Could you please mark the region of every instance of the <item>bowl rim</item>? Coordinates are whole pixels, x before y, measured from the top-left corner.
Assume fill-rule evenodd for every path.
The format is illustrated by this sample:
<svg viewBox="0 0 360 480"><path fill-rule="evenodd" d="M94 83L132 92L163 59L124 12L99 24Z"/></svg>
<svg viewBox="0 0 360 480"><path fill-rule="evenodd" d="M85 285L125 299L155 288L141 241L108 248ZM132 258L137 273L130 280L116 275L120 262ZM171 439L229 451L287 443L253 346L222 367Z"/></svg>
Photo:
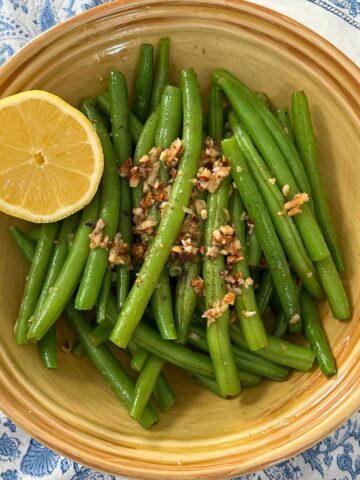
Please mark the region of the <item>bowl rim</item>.
<svg viewBox="0 0 360 480"><path fill-rule="evenodd" d="M189 465L189 469L175 472L173 465L163 465L158 469L149 470L155 465L142 462L133 465L133 460L121 459L121 466L118 462L116 470L109 468L106 459L95 458L85 445L76 445L76 450L72 449L72 445L39 428L35 414L29 422L29 409L25 402L18 401L24 397L15 395L13 389L6 390L6 373L0 369L0 408L21 428L50 448L83 464L114 474L122 474L130 477L159 479L176 478L192 479L197 478L223 478L262 469L270 465L289 458L310 447L343 423L360 405L360 389L353 388L343 402L336 404L336 412L332 409L327 417L319 434L316 430L301 436L278 447L275 460L273 455L265 454L255 462L251 468L237 464L232 455L227 462L208 465ZM239 9L249 15L274 24L307 42L316 42L315 48L332 59L354 85L358 85L359 67L340 50L323 37L302 24L284 15L269 8L243 0L118 0L112 1L90 9L54 26L31 40L0 67L0 78L11 78L14 71L29 59L29 53L37 53L45 43L49 44L58 37L110 11L137 5L183 4L200 5L219 4ZM38 413L40 418L44 416L39 408ZM296 26L296 31L292 30L290 26ZM359 97L356 103L360 103Z"/></svg>

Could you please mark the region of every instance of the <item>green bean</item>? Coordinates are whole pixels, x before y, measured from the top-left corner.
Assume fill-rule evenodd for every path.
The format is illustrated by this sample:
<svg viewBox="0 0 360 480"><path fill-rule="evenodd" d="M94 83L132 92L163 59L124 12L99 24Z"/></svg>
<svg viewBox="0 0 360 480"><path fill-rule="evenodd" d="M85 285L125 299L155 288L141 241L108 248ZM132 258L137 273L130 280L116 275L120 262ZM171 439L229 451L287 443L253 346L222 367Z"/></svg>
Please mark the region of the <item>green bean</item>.
<svg viewBox="0 0 360 480"><path fill-rule="evenodd" d="M113 329L114 323L109 321L107 316L106 315L106 319L96 326L92 332L90 338L92 345L97 346L101 345L109 340L112 329ZM108 301L108 303L110 298L109 296Z"/></svg>
<svg viewBox="0 0 360 480"><path fill-rule="evenodd" d="M268 95L264 92L256 92L255 94L258 99L263 103L264 103L264 105L268 106L270 105L270 101Z"/></svg>
<svg viewBox="0 0 360 480"><path fill-rule="evenodd" d="M305 336L316 356L316 359L321 369L326 376L333 376L337 371L333 355L325 333L319 321L316 307L306 291L302 290L300 297L300 306L302 314L304 327Z"/></svg>
<svg viewBox="0 0 360 480"><path fill-rule="evenodd" d="M97 193L91 203L84 209L77 232L75 236L74 242L69 254L59 274L42 307L34 318L30 326L28 337L30 340L39 341L43 336L55 322L60 315L73 294L77 286L87 258L89 250L89 235L92 229L87 223L92 222L98 218L99 204L99 196Z"/></svg>
<svg viewBox="0 0 360 480"><path fill-rule="evenodd" d="M230 313L228 308L224 313L213 321L208 321L207 332L207 341L214 368L216 380L224 396L236 395L240 393L241 387L234 357L231 347L229 333ZM226 177L221 183L215 192L209 193L207 198L208 214L205 224L204 241L206 251L213 246L213 232L226 223L225 216L225 210L228 206L230 177ZM203 262L203 270L205 301L205 306L207 310L212 308L216 302L221 302L227 293L226 286L221 274L225 269L225 257L219 254L216 258L204 255ZM212 84L209 107L209 135L216 141L220 141L223 135L223 112L221 102L221 92L216 86Z"/></svg>
<svg viewBox="0 0 360 480"><path fill-rule="evenodd" d="M70 304L67 304L65 311L68 319L72 327L75 331L87 354L96 368L101 374L112 389L115 394L129 411L134 391L134 383L123 369L120 363L105 345L95 347L90 343L91 328L84 315L78 311ZM148 428L158 421L158 415L149 403L145 408L143 414L138 421L144 428Z"/></svg>
<svg viewBox="0 0 360 480"><path fill-rule="evenodd" d="M189 377L193 379L195 382L211 391L220 398L225 399L226 397L222 392L216 380L209 378L203 376L195 373L191 373L193 374L189 374Z"/></svg>
<svg viewBox="0 0 360 480"><path fill-rule="evenodd" d="M288 369L285 367L260 357L255 352L251 352L240 347L232 342L231 347L235 357L236 363L239 371L251 373L278 381L284 381L288 375ZM206 340L206 333L204 329L195 325L191 325L188 340L190 344L206 352L210 351Z"/></svg>
<svg viewBox="0 0 360 480"><path fill-rule="evenodd" d="M183 146L183 154L178 169L178 173L174 181L167 208L163 213L154 241L150 247L146 258L121 312L110 338L117 346L126 347L136 326L140 320L162 272L174 243L181 228L185 213L183 207L188 206L191 194L192 186L191 179L195 177L200 158L202 142L202 119L200 95L195 73L191 68L181 72L181 85L183 97L184 113Z"/></svg>
<svg viewBox="0 0 360 480"><path fill-rule="evenodd" d="M268 335L268 345L264 348L256 351L256 355L265 359L267 359L275 363L302 371L309 371L312 367L315 357L313 351L308 348L290 343L273 336ZM244 349L247 349L247 345L242 333L239 325L231 325L230 334L232 341Z"/></svg>
<svg viewBox="0 0 360 480"><path fill-rule="evenodd" d="M250 216L255 223L260 243L270 270L285 313L289 322L294 316L299 316L299 308L290 271L283 248L278 238L266 206L256 185L249 172L244 158L235 138L231 138L222 142L224 153L230 162L233 177L242 199Z"/></svg>
<svg viewBox="0 0 360 480"><path fill-rule="evenodd" d="M239 146L246 160L247 166L251 172L259 190L262 194L275 227L284 249L294 269L305 287L313 297L320 300L324 297L324 293L318 281L315 268L307 253L297 229L291 217L286 214L282 214L284 207L284 201L283 196L276 184L271 183L271 174L252 143L250 138L245 130L237 119L235 113L229 114L229 120L235 134Z"/></svg>
<svg viewBox="0 0 360 480"><path fill-rule="evenodd" d="M153 45L145 43L140 46L140 52L136 75L134 101L132 109L136 116L143 122L147 119L149 112L152 88L153 68Z"/></svg>
<svg viewBox="0 0 360 480"><path fill-rule="evenodd" d="M53 250L45 280L34 311L33 317L36 317L41 309L65 262L68 254L68 237L77 227L79 219L79 215L75 214L62 221L58 238ZM40 356L46 368L56 368L56 329L54 324L40 341L39 344L39 348Z"/></svg>
<svg viewBox="0 0 360 480"><path fill-rule="evenodd" d="M78 358L82 358L86 353L81 343L79 343L72 349L71 353Z"/></svg>
<svg viewBox="0 0 360 480"><path fill-rule="evenodd" d="M349 320L351 317L351 310L345 289L335 265L334 261L330 256L326 259L316 262L316 268L328 299L329 304L333 315L340 320Z"/></svg>
<svg viewBox="0 0 360 480"><path fill-rule="evenodd" d="M221 76L221 73L216 72L215 76L231 102L236 113L241 121L248 130L255 145L264 159L270 170L276 178L281 188L288 184L289 188L289 198L293 198L299 191L295 180L292 173L289 168L284 157L274 139L263 120L248 98L239 91L238 84L232 80ZM329 255L329 251L326 244L319 227L312 213L310 206L305 203L301 206L302 214L294 216L294 220L299 230L300 234L312 260L315 261L323 259ZM302 189L307 193L309 190ZM275 120L276 125L281 128ZM271 118L274 118L270 111Z"/></svg>
<svg viewBox="0 0 360 480"><path fill-rule="evenodd" d="M225 70L219 70L214 74L217 78L221 77L231 81L236 85L237 93L237 101L242 103L245 102L250 109L248 112L252 111L257 118L261 119L257 126L259 132L262 125L270 136L269 140L273 139L272 143L280 155L285 162L284 164L288 169L290 176L292 176L301 192L310 192L310 185L305 170L298 153L293 143L285 134L283 128L272 112L267 104L262 101L242 82ZM253 135L253 133L249 128L249 132ZM259 145L260 152L263 153ZM255 136L253 141L256 143Z"/></svg>
<svg viewBox="0 0 360 480"><path fill-rule="evenodd" d="M147 351L142 348L137 346L137 350L135 352L131 362L131 367L136 370L136 371L141 372L148 360L150 355Z"/></svg>
<svg viewBox="0 0 360 480"><path fill-rule="evenodd" d="M93 124L101 142L105 157L104 170L101 186L101 204L99 217L105 224L102 234L104 238L108 237L111 242L113 240L116 232L120 205L120 187L119 176L117 172L116 158L110 137L104 126L94 102L90 99L84 99L81 108L83 112ZM90 250L77 294L75 300L75 307L80 310L89 310L93 308L96 302L101 286L104 275L108 266L108 253L106 249L99 246Z"/></svg>
<svg viewBox="0 0 360 480"><path fill-rule="evenodd" d="M112 280L112 271L109 267L106 271L102 281L102 283L98 297L96 307L97 307L96 312L96 320L98 324L99 324L105 321L108 298L110 293Z"/></svg>
<svg viewBox="0 0 360 480"><path fill-rule="evenodd" d="M153 395L161 411L167 411L173 406L176 401L176 396L167 380L165 373L161 372L153 390Z"/></svg>
<svg viewBox="0 0 360 480"><path fill-rule="evenodd" d="M13 226L9 227L9 231L23 255L26 260L31 263L33 259L35 252L36 247L32 241L28 238L26 234L16 227Z"/></svg>
<svg viewBox="0 0 360 480"><path fill-rule="evenodd" d="M267 345L267 338L266 333L256 301L254 289L253 285L247 285L242 289L242 293L236 297L235 304L237 315L241 325L243 333L250 350L257 350ZM235 189L230 200L230 219L235 228L236 234L240 241L241 245L245 245L245 234L242 219L245 213L243 204L240 195ZM250 276L248 265L245 256L241 261L234 264L233 269L233 273L241 275L245 282ZM252 312L250 318L248 312Z"/></svg>
<svg viewBox="0 0 360 480"><path fill-rule="evenodd" d="M263 273L258 289L256 293L256 302L258 307L258 311L261 317L263 315L269 304L275 288L271 273L269 269L266 269Z"/></svg>
<svg viewBox="0 0 360 480"><path fill-rule="evenodd" d="M182 105L181 90L177 87L173 87L168 85L164 88L159 107L159 119L155 139L156 146L166 149L170 147L171 143L178 137L182 118ZM169 275L167 268L165 267L160 275L157 287L153 292L151 299L151 306L159 330L162 338L171 340L177 338L177 334L175 324L172 304L171 289ZM161 182L167 183L169 180L169 175L165 163L161 161L158 177ZM159 222L160 220L160 212L155 208L154 212L149 214Z"/></svg>
<svg viewBox="0 0 360 480"><path fill-rule="evenodd" d="M143 128L143 124L141 122L134 114L130 112L130 128L132 141L134 145L136 145L140 137ZM110 99L108 92L103 92L96 97L96 102L100 109L110 117L111 114Z"/></svg>
<svg viewBox="0 0 360 480"><path fill-rule="evenodd" d="M53 325L39 342L39 352L41 360L45 368L50 369L56 369L58 365L57 358L57 340L56 325Z"/></svg>
<svg viewBox="0 0 360 480"><path fill-rule="evenodd" d="M52 252L59 225L58 223L42 224L39 238L34 255L29 274L27 278L23 295L18 315L15 326L15 339L18 344L27 344L28 323L34 312L38 298L41 292L42 285L45 278L51 253Z"/></svg>
<svg viewBox="0 0 360 480"><path fill-rule="evenodd" d="M302 331L302 319L300 318L297 322L289 323L281 307L280 306L277 313L273 330L273 335L279 338L283 337L287 330L291 332L297 333ZM301 287L301 283L297 282L294 276L294 286L297 298L299 298Z"/></svg>
<svg viewBox="0 0 360 480"><path fill-rule="evenodd" d="M278 120L283 128L285 134L291 141L295 146L295 136L293 127L291 122L290 115L288 108L289 107L283 107L276 110L275 114Z"/></svg>
<svg viewBox="0 0 360 480"><path fill-rule="evenodd" d="M31 229L26 231L25 234L28 238L29 239L35 242L37 242L39 238L41 229L41 226L36 226Z"/></svg>
<svg viewBox="0 0 360 480"><path fill-rule="evenodd" d="M248 263L249 267L258 267L260 263L262 251L261 246L258 239L255 226L252 224L248 231L246 242L246 247Z"/></svg>
<svg viewBox="0 0 360 480"><path fill-rule="evenodd" d="M316 216L319 223L328 246L339 272L343 272L345 268L337 236L332 221L331 215L326 196L324 185L321 178L318 164L316 138L314 134L309 106L305 92L299 91L292 94L292 111L296 141L297 146L307 174L309 179L312 197L314 203Z"/></svg>
<svg viewBox="0 0 360 480"><path fill-rule="evenodd" d="M158 124L159 114L159 110L155 110L148 118L144 126L136 146L134 154L134 164L138 165L140 160L143 156L148 154L151 149L155 144L155 138ZM143 197L143 181L140 179L138 186L132 189L132 193L133 207L138 208Z"/></svg>
<svg viewBox="0 0 360 480"><path fill-rule="evenodd" d="M161 38L159 41L156 62L154 75L153 79L151 100L150 105L150 111L155 110L160 102L164 87L169 83L169 50L170 42L169 38Z"/></svg>
<svg viewBox="0 0 360 480"><path fill-rule="evenodd" d="M132 152L130 132L130 113L127 88L126 79L120 72L112 71L109 78L109 92L111 116L112 134L112 138L117 159L120 165L131 157ZM123 241L128 245L130 251L132 243L132 193L127 179L120 177L120 209L118 223L118 230L121 234ZM116 266L118 307L121 309L127 296L130 286L130 270L128 264Z"/></svg>
<svg viewBox="0 0 360 480"><path fill-rule="evenodd" d="M143 412L146 405L150 399L152 393L156 383L166 361L154 355L151 355L146 363L137 380L135 387L129 412L131 417L137 420L139 420Z"/></svg>

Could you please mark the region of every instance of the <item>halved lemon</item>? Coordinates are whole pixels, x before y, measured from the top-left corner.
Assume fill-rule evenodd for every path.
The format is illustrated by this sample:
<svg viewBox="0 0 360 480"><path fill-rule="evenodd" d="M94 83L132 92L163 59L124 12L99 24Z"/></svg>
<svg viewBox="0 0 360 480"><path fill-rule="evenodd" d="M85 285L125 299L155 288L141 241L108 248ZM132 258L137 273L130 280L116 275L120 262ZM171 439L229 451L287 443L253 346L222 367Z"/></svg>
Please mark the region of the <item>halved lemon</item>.
<svg viewBox="0 0 360 480"><path fill-rule="evenodd" d="M0 211L32 222L41 223L52 222L66 217L88 204L96 192L103 170L103 153L99 139L90 121L80 112L57 96L47 92L35 90L21 93L0 100Z"/></svg>

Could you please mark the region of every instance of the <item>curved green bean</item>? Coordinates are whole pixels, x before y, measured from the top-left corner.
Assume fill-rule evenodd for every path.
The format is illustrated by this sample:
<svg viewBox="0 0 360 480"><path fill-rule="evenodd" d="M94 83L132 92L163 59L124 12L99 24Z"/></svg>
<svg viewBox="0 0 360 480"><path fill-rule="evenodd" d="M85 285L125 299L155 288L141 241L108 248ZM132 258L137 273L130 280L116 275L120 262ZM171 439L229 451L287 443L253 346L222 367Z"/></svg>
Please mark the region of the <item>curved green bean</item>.
<svg viewBox="0 0 360 480"><path fill-rule="evenodd" d="M26 231L25 234L28 238L34 242L37 242L39 238L41 229L41 226L42 225L31 228L31 229Z"/></svg>
<svg viewBox="0 0 360 480"><path fill-rule="evenodd" d="M293 127L291 121L290 114L288 108L289 107L283 107L276 110L275 114L284 131L285 135L289 138L294 145L295 145L295 136Z"/></svg>
<svg viewBox="0 0 360 480"><path fill-rule="evenodd" d="M304 91L292 93L292 111L296 142L302 160L309 179L312 197L314 203L316 216L321 228L327 244L339 272L343 272L345 268L337 236L333 224L323 182L320 175L317 156L317 146L312 124L311 115L307 98Z"/></svg>
<svg viewBox="0 0 360 480"><path fill-rule="evenodd" d="M275 288L271 273L269 269L265 269L262 275L260 283L257 291L256 292L256 301L258 309L260 316L263 315L270 302L272 296Z"/></svg>
<svg viewBox="0 0 360 480"><path fill-rule="evenodd" d="M270 270L285 313L289 321L296 316L300 317L299 305L295 294L293 282L285 254L276 232L264 201L256 185L249 172L244 158L235 138L235 137L222 142L224 153L231 165L232 174L239 192L249 214L255 223L260 243Z"/></svg>
<svg viewBox="0 0 360 480"><path fill-rule="evenodd" d="M300 306L302 314L305 335L310 344L310 346L314 352L318 363L321 369L326 376L333 376L337 371L333 355L325 333L319 321L316 307L311 298L303 289L300 296Z"/></svg>
<svg viewBox="0 0 360 480"><path fill-rule="evenodd" d="M28 344L28 339L27 337L29 325L29 321L35 310L37 301L41 292L41 288L46 275L50 258L54 245L59 226L59 223L42 224L40 235L35 251L29 274L28 274L22 299L18 315L15 326L15 339L18 344Z"/></svg>
<svg viewBox="0 0 360 480"><path fill-rule="evenodd" d="M136 371L141 372L148 360L150 355L147 351L140 347L137 347L137 349L134 353L134 355L131 362L131 367L136 370Z"/></svg>
<svg viewBox="0 0 360 480"><path fill-rule="evenodd" d="M100 117L94 101L90 99L86 99L82 101L81 108L83 112L92 123L99 138L105 155L104 170L101 185L101 203L99 217L106 224L102 232L104 238L108 237L111 242L117 230L117 225L119 216L120 200L120 187L119 176L117 172L116 158L110 137ZM101 286L104 275L108 266L108 251L100 246L90 250L77 294L75 300L75 307L80 310L89 310L93 308L96 302Z"/></svg>
<svg viewBox="0 0 360 480"><path fill-rule="evenodd" d="M105 273L103 278L102 283L97 300L96 307L96 320L98 324L102 323L106 318L106 312L109 294L110 294L112 279L112 271L109 267Z"/></svg>
<svg viewBox="0 0 360 480"><path fill-rule="evenodd" d="M169 82L169 52L170 42L169 38L160 38L158 48L155 69L153 80L152 88L152 92L150 106L150 111L155 110L160 102L161 97L164 89Z"/></svg>
<svg viewBox="0 0 360 480"><path fill-rule="evenodd" d="M258 267L260 263L262 251L261 246L258 239L255 226L251 226L253 227L248 231L246 241L247 260L250 267Z"/></svg>
<svg viewBox="0 0 360 480"><path fill-rule="evenodd" d="M39 341L43 336L55 322L62 312L73 294L77 286L87 258L89 250L89 235L92 229L88 224L95 221L98 217L99 207L99 195L96 194L91 203L84 209L74 241L71 250L52 288L38 313L34 318L29 328L28 338L33 341Z"/></svg>
<svg viewBox="0 0 360 480"><path fill-rule="evenodd" d="M176 397L164 373L161 372L155 385L153 391L153 395L161 411L166 411L170 409L174 405L176 401Z"/></svg>
<svg viewBox="0 0 360 480"><path fill-rule="evenodd" d="M137 276L136 281L129 294L112 333L110 339L119 346L126 347L133 333L143 314L147 304L156 286L181 227L185 214L183 207L188 206L191 194L192 186L191 179L195 177L200 158L202 142L202 118L200 94L195 72L190 68L181 72L181 85L183 97L184 118L183 141L184 150L178 169L178 173L174 181L168 205L163 214L154 240L149 250L146 258Z"/></svg>
<svg viewBox="0 0 360 480"><path fill-rule="evenodd" d="M39 352L42 363L46 369L56 369L58 365L57 358L57 338L56 325L53 325L43 337L39 343Z"/></svg>
<svg viewBox="0 0 360 480"><path fill-rule="evenodd" d="M35 253L36 247L33 242L29 239L27 235L18 228L13 226L9 227L9 231L23 255L26 260L31 263L33 259Z"/></svg>
<svg viewBox="0 0 360 480"><path fill-rule="evenodd" d="M151 98L153 73L153 45L145 43L140 46L139 60L136 73L135 84L135 89L134 100L132 109L135 115L143 122L147 119L149 111Z"/></svg>

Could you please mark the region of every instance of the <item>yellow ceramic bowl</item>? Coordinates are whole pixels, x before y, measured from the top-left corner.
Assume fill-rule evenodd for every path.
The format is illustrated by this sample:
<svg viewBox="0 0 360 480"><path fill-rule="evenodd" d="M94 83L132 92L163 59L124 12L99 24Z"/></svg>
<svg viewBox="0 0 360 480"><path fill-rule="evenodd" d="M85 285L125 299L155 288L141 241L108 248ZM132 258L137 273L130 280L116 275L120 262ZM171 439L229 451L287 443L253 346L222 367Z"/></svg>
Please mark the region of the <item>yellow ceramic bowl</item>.
<svg viewBox="0 0 360 480"><path fill-rule="evenodd" d="M43 370L34 346L19 347L14 343L13 328L28 268L8 234L8 225L20 223L4 215L0 216L1 255L0 260L0 408L9 414L16 423L42 442L61 453L93 467L113 473L142 478L171 479L224 478L258 469L295 454L308 447L338 426L360 405L360 328L359 321L360 299L360 220L359 211L360 199L358 154L360 147L359 71L351 62L325 41L298 24L266 9L238 1L138 1L133 2L115 1L80 15L40 36L8 62L0 71L0 97L33 88L49 90L76 104L82 96L97 93L105 88L109 68L122 69L132 85L140 42L156 42L160 36L171 36L172 81L176 82L181 68L195 66L203 92L207 92L211 70L220 66L230 69L255 89L266 91L275 105L288 105L291 92L301 88L307 91L311 104L319 145L320 163L336 225L347 262L346 284L352 300L354 313L351 323L340 323L331 317L327 303L320 307L321 317L336 357L339 374L328 381L316 367L310 374L294 373L285 383L263 382L258 388L245 390L240 398L224 401L199 387L177 372L170 371L178 402L149 433L143 430L133 421L86 358L79 359L61 352L58 371ZM66 323L61 325L61 336L67 338Z"/></svg>

